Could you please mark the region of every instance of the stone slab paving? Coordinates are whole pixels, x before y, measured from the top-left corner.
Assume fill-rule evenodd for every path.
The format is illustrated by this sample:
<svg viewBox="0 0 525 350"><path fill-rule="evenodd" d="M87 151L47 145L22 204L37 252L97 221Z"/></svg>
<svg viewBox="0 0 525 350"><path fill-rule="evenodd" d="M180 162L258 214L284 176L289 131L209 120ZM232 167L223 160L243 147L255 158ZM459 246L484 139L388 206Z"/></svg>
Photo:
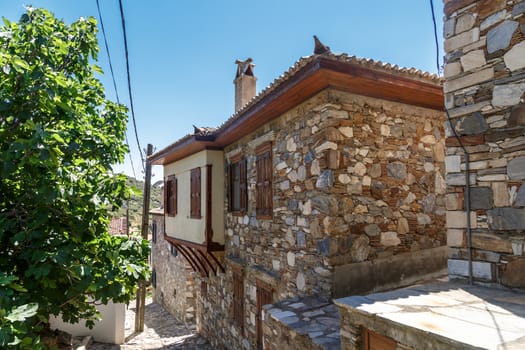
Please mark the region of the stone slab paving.
<svg viewBox="0 0 525 350"><path fill-rule="evenodd" d="M195 329L195 325L186 325L176 319L158 304L149 299L146 302L144 332L133 336L135 317L135 304L133 301L126 311L126 322L125 327L126 343L120 345L101 343L96 342L89 346L88 350L132 350L149 349L206 350L211 350L215 349L204 338L197 334Z"/></svg>
<svg viewBox="0 0 525 350"><path fill-rule="evenodd" d="M376 324L381 322L404 326L403 331L407 334L413 330L421 330L427 333L429 338L440 337L451 339L469 348L498 350L503 349L525 349L525 293L501 288L480 286L476 285L471 286L459 281L449 281L418 285L407 288L364 296L356 296L339 299L335 301L338 306L349 309Z"/></svg>
<svg viewBox="0 0 525 350"><path fill-rule="evenodd" d="M307 335L318 348L329 350L340 349L340 322L338 308L333 304L325 299L314 297L303 297L290 299L265 307L270 317L284 325L293 332L302 335Z"/></svg>

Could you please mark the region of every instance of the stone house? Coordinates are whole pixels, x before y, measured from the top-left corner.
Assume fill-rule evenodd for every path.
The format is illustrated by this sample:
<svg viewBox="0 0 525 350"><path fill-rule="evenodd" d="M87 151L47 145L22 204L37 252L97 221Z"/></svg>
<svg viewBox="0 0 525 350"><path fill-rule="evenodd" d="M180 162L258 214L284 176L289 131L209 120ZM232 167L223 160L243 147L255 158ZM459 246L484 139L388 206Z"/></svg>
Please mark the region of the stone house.
<svg viewBox="0 0 525 350"><path fill-rule="evenodd" d="M317 40L314 54L301 59L263 91L256 95L254 69L251 60L237 61L235 114L217 128L201 128L152 155L147 161L164 166L165 193L164 229L154 245L154 258L162 237L184 257L193 271L197 328L217 347L232 349L274 348L265 335L270 331L264 323L263 306L292 298L314 296L330 302L331 298L395 288L446 273L445 186L445 150L442 84L437 77L414 69L408 69L331 52ZM175 283L172 288L184 290L186 281L162 278L160 266L156 268L156 299L162 283ZM186 269L184 264L171 264L167 270ZM174 297L164 293L162 303Z"/></svg>
<svg viewBox="0 0 525 350"><path fill-rule="evenodd" d="M450 120L446 126L446 206L447 244L449 248L448 271L450 281L417 286L387 293L341 299L336 303L341 307L343 349L371 349L376 344L382 344L383 349L525 349L525 259L523 246L525 238L525 120L525 1L485 0L445 0L444 45L446 53L444 90L446 107Z"/></svg>

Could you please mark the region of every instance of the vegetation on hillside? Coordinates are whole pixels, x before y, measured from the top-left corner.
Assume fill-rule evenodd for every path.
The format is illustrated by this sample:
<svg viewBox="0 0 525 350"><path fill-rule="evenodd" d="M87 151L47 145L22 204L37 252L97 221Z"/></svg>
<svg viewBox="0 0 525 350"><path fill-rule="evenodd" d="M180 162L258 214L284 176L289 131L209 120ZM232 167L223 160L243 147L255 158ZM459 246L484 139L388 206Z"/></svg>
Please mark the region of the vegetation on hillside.
<svg viewBox="0 0 525 350"><path fill-rule="evenodd" d="M140 232L141 222L142 218L143 198L144 182L131 177L127 177L126 184L131 190L131 192L128 198L123 204L124 205L111 213L112 217L126 217L127 206L129 208L130 232ZM150 205L150 209L160 208L162 206L163 198L163 188L160 186L151 186Z"/></svg>

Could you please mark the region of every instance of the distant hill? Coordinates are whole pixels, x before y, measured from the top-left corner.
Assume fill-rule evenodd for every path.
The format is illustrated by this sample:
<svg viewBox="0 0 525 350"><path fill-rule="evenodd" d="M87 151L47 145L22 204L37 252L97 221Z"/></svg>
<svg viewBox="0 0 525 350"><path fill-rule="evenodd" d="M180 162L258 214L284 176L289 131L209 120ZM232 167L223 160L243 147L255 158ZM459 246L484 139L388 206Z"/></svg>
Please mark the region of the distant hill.
<svg viewBox="0 0 525 350"><path fill-rule="evenodd" d="M143 194L144 182L131 177L127 177L126 185L132 187L134 192L128 202L129 209L130 231L133 232L140 232L140 229L142 218ZM150 210L152 209L161 207L163 200L163 181L158 181L152 185L150 201ZM123 205L120 209L112 213L112 217L126 217L126 205Z"/></svg>

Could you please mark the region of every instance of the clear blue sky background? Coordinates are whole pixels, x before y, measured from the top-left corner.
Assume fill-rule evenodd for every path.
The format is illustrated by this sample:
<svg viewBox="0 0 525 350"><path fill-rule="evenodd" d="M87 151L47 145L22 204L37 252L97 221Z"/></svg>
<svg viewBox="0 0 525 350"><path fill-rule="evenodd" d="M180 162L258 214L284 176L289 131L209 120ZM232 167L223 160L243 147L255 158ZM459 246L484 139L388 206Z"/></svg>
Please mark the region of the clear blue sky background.
<svg viewBox="0 0 525 350"><path fill-rule="evenodd" d="M233 113L234 97L233 80L236 67L233 61L252 57L256 66L257 90L260 91L302 57L313 53L313 33L336 53L345 53L436 73L435 48L430 2L423 0L266 0L262 1L212 0L160 0L138 1L123 0L127 31L132 84L136 119L140 142L144 149L149 142L160 150L193 130L192 124L199 126L218 126ZM0 15L10 20L18 20L26 4L46 8L69 23L81 17L98 17L95 0L0 0ZM99 0L108 37L121 102L128 105L124 52L118 0ZM99 63L106 73L101 79L105 86L108 98L116 100L101 33L99 30ZM128 136L137 178L144 178L130 117ZM434 0L440 49L442 45L442 1ZM117 170L133 175L128 156L125 164L116 166ZM154 169L154 182L162 179L162 169Z"/></svg>

